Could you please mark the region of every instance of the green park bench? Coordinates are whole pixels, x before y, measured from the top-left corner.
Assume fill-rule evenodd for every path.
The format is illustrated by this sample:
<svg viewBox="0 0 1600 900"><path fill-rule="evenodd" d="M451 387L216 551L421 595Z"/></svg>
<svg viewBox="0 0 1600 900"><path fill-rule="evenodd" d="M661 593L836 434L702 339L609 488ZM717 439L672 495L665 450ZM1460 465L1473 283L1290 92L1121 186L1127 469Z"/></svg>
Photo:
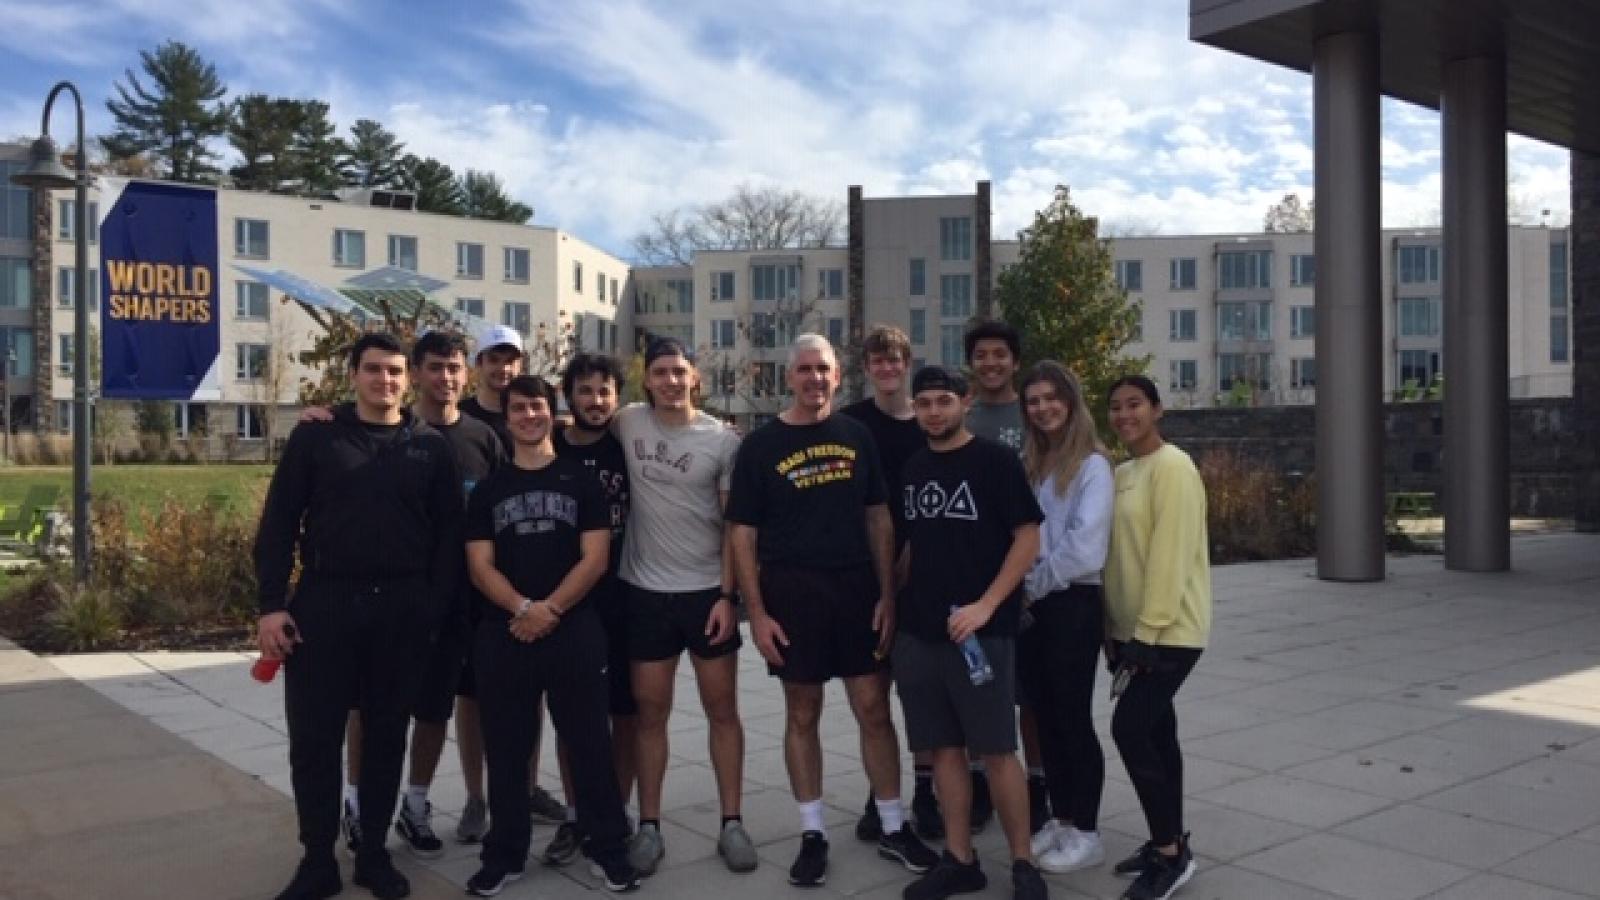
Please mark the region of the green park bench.
<svg viewBox="0 0 1600 900"><path fill-rule="evenodd" d="M1387 494L1387 505L1388 515L1392 518L1416 518L1436 515L1434 492L1395 492Z"/></svg>
<svg viewBox="0 0 1600 900"><path fill-rule="evenodd" d="M30 545L36 541L44 526L44 515L55 508L63 490L56 485L34 485L29 487L20 503L0 505L0 542Z"/></svg>

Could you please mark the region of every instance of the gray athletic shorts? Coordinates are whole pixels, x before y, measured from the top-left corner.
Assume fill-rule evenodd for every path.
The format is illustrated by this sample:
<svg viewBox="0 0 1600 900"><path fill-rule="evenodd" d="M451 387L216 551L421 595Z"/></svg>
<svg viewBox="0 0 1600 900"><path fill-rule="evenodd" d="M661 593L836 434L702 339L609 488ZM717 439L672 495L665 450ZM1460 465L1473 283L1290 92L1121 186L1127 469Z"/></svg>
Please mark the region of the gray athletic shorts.
<svg viewBox="0 0 1600 900"><path fill-rule="evenodd" d="M1015 752L1017 740L1015 702L1015 639L998 637L979 637L995 677L984 685L972 685L961 650L950 640L932 641L902 632L897 635L892 654L892 671L904 714L908 746L914 752L963 746L974 756Z"/></svg>

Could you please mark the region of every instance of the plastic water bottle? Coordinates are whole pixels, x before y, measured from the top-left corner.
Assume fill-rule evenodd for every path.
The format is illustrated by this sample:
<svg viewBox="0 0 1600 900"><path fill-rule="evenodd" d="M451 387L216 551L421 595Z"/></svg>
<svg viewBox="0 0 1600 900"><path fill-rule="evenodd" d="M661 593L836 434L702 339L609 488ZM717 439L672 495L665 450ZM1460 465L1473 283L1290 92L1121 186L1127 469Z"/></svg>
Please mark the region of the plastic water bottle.
<svg viewBox="0 0 1600 900"><path fill-rule="evenodd" d="M993 681L995 675L975 632L960 643L960 648L968 670L969 679L973 685L982 685ZM953 614L959 607L953 605L949 608Z"/></svg>

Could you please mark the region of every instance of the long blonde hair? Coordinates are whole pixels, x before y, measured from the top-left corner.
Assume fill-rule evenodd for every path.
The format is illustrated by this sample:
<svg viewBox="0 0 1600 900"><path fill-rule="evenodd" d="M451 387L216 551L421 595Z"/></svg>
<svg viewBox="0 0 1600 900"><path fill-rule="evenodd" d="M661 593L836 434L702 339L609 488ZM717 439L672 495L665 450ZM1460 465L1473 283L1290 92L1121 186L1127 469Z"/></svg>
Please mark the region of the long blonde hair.
<svg viewBox="0 0 1600 900"><path fill-rule="evenodd" d="M1023 380L1019 396L1025 427L1023 461L1031 484L1037 489L1047 478L1054 477L1056 495L1063 498L1085 459L1094 453L1109 458L1107 451L1100 440L1079 381L1074 374L1059 362L1047 360L1036 364ZM1026 399L1027 389L1034 384L1048 384L1054 388L1057 398L1066 406L1069 413L1064 434L1057 442L1036 426L1028 414Z"/></svg>

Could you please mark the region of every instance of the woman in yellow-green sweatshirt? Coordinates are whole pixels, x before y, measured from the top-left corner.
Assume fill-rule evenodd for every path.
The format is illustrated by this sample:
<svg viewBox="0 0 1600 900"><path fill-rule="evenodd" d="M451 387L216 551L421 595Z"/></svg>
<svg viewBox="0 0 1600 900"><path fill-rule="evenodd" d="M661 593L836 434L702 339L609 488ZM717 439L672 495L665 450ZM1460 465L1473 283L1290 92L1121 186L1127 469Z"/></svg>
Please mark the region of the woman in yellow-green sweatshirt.
<svg viewBox="0 0 1600 900"><path fill-rule="evenodd" d="M1104 574L1109 656L1112 667L1132 673L1114 711L1111 731L1147 819L1151 838L1138 852L1115 866L1118 874L1138 876L1124 900L1164 900L1192 877L1196 868L1183 827L1183 765L1173 699L1198 660L1208 638L1211 619L1211 594L1204 486L1189 455L1163 441L1158 427L1162 412L1158 388L1147 378L1133 375L1114 383L1109 398L1110 424L1132 457L1117 468L1110 547Z"/></svg>

